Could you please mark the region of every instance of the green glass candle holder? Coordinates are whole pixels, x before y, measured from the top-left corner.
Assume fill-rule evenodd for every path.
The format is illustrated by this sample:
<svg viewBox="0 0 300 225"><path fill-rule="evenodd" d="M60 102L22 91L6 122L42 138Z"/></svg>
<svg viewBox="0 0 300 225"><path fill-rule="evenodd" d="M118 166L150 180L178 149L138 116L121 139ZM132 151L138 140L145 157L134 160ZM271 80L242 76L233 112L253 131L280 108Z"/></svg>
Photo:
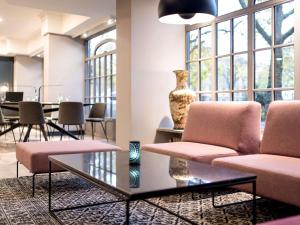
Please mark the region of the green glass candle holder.
<svg viewBox="0 0 300 225"><path fill-rule="evenodd" d="M140 142L138 141L130 141L129 146L129 164L134 165L139 165L140 163Z"/></svg>

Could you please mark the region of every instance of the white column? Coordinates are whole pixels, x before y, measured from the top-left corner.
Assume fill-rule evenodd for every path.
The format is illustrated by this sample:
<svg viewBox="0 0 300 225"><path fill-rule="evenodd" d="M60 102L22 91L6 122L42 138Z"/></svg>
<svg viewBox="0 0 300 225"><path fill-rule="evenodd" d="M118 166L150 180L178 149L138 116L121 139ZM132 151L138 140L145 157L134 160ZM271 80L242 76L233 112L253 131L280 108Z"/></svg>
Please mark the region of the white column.
<svg viewBox="0 0 300 225"><path fill-rule="evenodd" d="M131 109L132 104L131 97L131 42L132 44L131 35L131 0L117 0L117 6L116 10L117 18L117 79L117 102L116 125L116 137L117 145L121 146L126 148L128 142L132 137L131 118L132 120Z"/></svg>
<svg viewBox="0 0 300 225"><path fill-rule="evenodd" d="M157 128L164 125L172 125L170 114L168 96L170 91L175 88L176 79L173 70L185 68L185 30L183 25L167 25L159 22L157 14L158 0L117 0L117 33L118 51L117 70L118 74L117 85L117 144L123 147L128 147L128 140L140 140L143 144L148 143L153 143L155 138Z"/></svg>
<svg viewBox="0 0 300 225"><path fill-rule="evenodd" d="M24 92L24 100L33 100L36 96L34 95L36 95L35 91L42 85L43 81L43 59L41 58L17 55L14 59L14 90L16 91L20 91Z"/></svg>
<svg viewBox="0 0 300 225"><path fill-rule="evenodd" d="M59 35L47 34L45 38L44 61L44 83L45 87L43 89L44 97L44 101L56 102L59 96L63 96L71 101L84 101L84 46L82 41L75 40L69 37Z"/></svg>

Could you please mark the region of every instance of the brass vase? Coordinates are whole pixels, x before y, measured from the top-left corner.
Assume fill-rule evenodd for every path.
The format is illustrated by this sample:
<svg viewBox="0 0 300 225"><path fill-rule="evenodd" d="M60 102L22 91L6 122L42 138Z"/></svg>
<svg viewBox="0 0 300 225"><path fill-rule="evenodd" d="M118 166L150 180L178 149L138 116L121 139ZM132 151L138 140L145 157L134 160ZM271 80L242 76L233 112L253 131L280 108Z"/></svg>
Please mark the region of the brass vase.
<svg viewBox="0 0 300 225"><path fill-rule="evenodd" d="M174 129L184 129L187 117L187 114L189 107L190 104L195 101L196 97L196 93L189 89L188 90L187 84L187 80L188 72L184 70L176 70L174 72L176 76L177 83L176 88L172 91L171 91L169 95L170 107L172 117L174 124Z"/></svg>

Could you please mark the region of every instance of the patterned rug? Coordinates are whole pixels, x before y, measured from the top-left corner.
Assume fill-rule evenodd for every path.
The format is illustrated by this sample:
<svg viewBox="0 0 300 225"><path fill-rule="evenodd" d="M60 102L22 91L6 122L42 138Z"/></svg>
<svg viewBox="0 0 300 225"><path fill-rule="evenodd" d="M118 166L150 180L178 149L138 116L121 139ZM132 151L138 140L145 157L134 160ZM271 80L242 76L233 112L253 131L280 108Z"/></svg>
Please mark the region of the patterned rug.
<svg viewBox="0 0 300 225"><path fill-rule="evenodd" d="M6 179L0 180L0 224L48 225L53 224L59 224L48 214L48 177L45 175L36 176L36 195L33 199L31 196L31 177L22 177L18 179ZM251 203L245 203L238 205L222 208L212 208L211 197L210 193L195 194L195 200L192 199L192 193L164 197L151 199L151 201L159 205L188 218L202 225L221 225L225 224L238 225L242 225L251 224L250 220L251 216ZM116 197L74 176L67 173L61 173L53 175L53 207L58 208L116 200ZM64 224L76 225L83 224L103 224L108 225L123 224L125 219L125 207L124 203L115 203L113 204L78 209L60 212L56 214ZM130 224L139 225L156 225L165 224L170 225L174 224L179 225L187 223L143 201L135 201L130 206ZM295 207L276 202L269 200L261 199L257 201L257 218L259 223L296 214L300 214L300 209ZM225 203L249 199L252 197L249 194L230 191L218 192L217 203Z"/></svg>

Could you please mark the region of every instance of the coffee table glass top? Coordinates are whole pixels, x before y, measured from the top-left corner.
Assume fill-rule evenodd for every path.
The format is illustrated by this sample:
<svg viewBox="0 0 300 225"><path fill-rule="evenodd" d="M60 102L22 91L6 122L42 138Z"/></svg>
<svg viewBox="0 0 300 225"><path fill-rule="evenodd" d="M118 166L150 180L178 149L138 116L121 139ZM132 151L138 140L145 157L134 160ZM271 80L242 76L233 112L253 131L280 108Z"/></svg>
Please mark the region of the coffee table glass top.
<svg viewBox="0 0 300 225"><path fill-rule="evenodd" d="M183 159L160 154L142 151L141 154L141 161L140 165L129 165L129 151L110 151L108 152L89 153L79 154L57 155L48 157L51 161L87 179L97 183L107 185L129 196L178 189L184 189L196 187L202 187L225 182L229 183L257 178L254 174L245 173L240 171L222 168Z"/></svg>

